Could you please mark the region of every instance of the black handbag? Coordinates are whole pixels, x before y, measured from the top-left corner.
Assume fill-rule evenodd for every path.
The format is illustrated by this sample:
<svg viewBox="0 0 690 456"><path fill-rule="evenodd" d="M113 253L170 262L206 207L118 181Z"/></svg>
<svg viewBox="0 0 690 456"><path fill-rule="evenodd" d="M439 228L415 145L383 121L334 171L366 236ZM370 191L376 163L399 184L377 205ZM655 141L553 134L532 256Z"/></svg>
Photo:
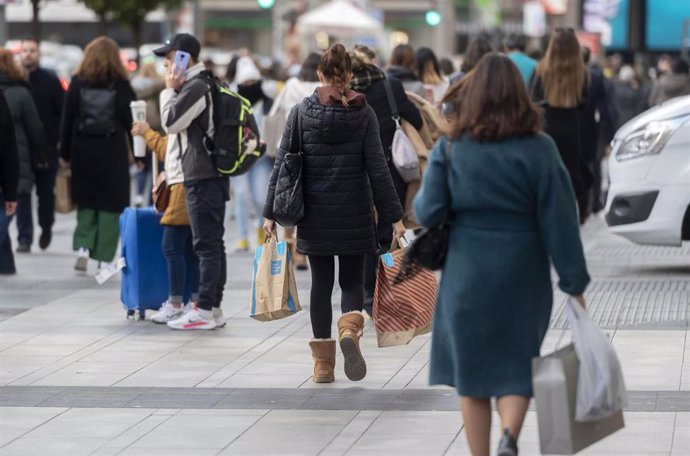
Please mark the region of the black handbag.
<svg viewBox="0 0 690 456"><path fill-rule="evenodd" d="M295 113L292 129L292 135L288 152L284 156L278 174L273 205L273 214L277 223L284 227L293 227L304 218L304 201L303 196L302 173L303 152L302 147L302 119L298 108Z"/></svg>
<svg viewBox="0 0 690 456"><path fill-rule="evenodd" d="M438 226L430 228L425 227L408 247L402 262L400 270L394 281L396 284L415 276L421 268L435 271L441 269L445 263L448 251L450 220L450 207L451 195L450 188L451 166L451 152L452 142L450 138L446 138L446 146L444 150L444 161L446 172L446 193L448 205L442 220Z"/></svg>

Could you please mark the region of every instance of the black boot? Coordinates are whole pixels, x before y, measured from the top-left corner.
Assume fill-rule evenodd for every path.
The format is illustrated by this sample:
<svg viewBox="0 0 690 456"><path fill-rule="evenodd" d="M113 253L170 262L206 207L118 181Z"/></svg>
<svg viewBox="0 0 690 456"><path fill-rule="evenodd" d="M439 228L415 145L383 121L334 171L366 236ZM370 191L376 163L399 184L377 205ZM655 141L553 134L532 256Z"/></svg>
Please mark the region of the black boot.
<svg viewBox="0 0 690 456"><path fill-rule="evenodd" d="M503 436L499 443L497 454L497 456L517 456L518 452L517 443L515 439L509 434L509 430L506 428Z"/></svg>

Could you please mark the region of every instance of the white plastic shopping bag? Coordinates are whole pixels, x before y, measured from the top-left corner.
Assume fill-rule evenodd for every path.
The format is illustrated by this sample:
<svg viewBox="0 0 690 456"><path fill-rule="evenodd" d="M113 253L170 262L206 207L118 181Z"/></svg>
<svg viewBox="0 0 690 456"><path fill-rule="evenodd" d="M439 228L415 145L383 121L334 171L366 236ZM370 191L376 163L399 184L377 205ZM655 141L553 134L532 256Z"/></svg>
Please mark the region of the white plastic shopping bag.
<svg viewBox="0 0 690 456"><path fill-rule="evenodd" d="M622 410L627 403L627 398L621 366L612 344L607 337L596 325L585 310L574 299L569 299L567 304L568 310L568 319L572 330L575 349L579 363L579 369L577 389L576 412L575 416L577 421L584 422L596 421L610 416Z"/></svg>

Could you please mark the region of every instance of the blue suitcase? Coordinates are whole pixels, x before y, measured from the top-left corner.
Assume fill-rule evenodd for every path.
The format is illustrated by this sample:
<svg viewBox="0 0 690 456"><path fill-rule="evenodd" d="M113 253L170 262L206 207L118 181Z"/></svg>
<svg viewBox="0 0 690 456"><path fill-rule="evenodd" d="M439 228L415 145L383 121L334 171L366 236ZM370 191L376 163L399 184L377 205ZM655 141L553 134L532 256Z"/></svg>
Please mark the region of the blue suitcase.
<svg viewBox="0 0 690 456"><path fill-rule="evenodd" d="M139 310L139 318L144 321L146 309L158 309L168 296L169 286L167 264L161 248L163 232L163 228L160 224L162 214L155 211L153 207L147 208L126 208L120 218L121 256L125 261L125 265L122 270L121 293L121 300L129 318L135 315L135 311ZM185 301L189 299L191 286L188 281L185 287L184 297Z"/></svg>
<svg viewBox="0 0 690 456"><path fill-rule="evenodd" d="M137 309L142 320L146 309L158 309L167 298L168 286L167 265L161 247L163 228L160 224L161 215L151 207L138 209L132 208L126 208L120 218L121 254L126 263L122 271L121 292L121 300L130 317Z"/></svg>

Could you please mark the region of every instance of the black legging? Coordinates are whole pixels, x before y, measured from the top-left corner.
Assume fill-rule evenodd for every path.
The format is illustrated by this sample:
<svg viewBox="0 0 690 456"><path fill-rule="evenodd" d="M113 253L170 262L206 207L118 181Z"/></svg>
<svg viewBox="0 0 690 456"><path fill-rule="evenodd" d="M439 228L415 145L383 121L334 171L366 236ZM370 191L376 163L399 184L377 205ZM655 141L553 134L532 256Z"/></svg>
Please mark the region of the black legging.
<svg viewBox="0 0 690 456"><path fill-rule="evenodd" d="M310 299L310 311L311 321L314 338L321 339L327 339L331 337L332 316L332 307L331 300L335 278L335 256L313 256L309 255L309 259L312 281ZM364 269L364 255L353 255L351 256L339 256L339 284L342 291L341 308L343 313L362 310L364 297L363 275Z"/></svg>

